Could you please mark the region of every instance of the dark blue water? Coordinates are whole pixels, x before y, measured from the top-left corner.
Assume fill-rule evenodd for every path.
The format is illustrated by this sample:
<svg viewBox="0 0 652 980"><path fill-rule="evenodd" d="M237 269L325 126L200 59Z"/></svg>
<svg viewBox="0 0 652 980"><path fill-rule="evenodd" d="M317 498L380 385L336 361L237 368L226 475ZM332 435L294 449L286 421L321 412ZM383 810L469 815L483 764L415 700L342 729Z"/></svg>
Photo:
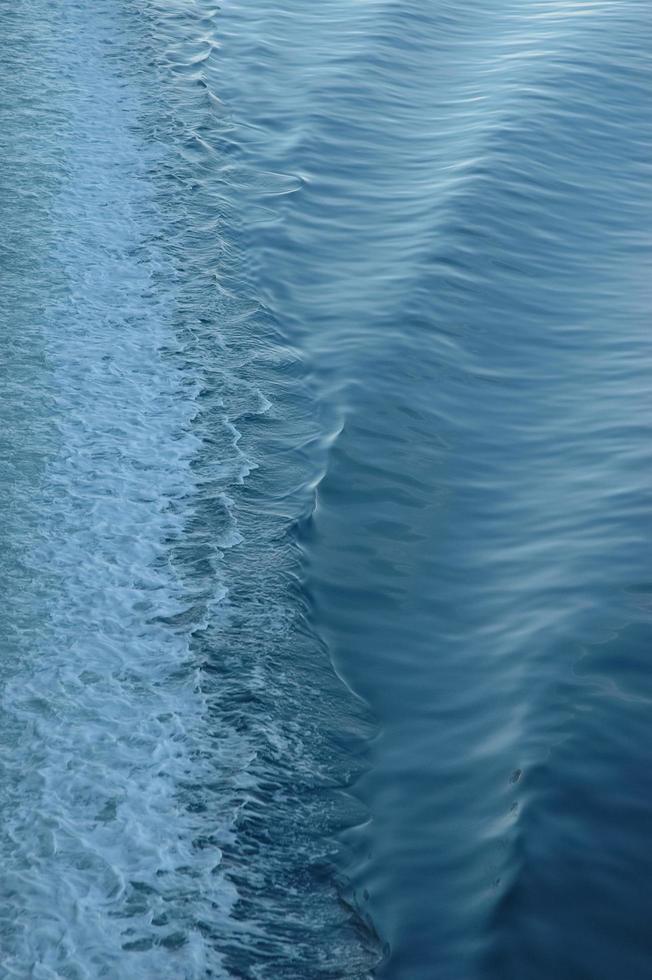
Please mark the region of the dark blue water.
<svg viewBox="0 0 652 980"><path fill-rule="evenodd" d="M645 0L327 0L321 4L184 0L21 1L0 7L0 251L2 336L0 370L0 685L0 975L39 980L319 980L647 980L651 973L652 722L652 334L650 330L652 231L652 6Z"/></svg>

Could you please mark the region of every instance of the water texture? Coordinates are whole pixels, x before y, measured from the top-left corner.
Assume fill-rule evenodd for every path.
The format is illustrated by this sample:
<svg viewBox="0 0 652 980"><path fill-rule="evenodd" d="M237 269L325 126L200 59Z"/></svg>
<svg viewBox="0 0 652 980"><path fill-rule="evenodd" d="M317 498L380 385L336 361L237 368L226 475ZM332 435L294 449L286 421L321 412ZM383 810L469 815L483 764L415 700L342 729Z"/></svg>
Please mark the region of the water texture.
<svg viewBox="0 0 652 980"><path fill-rule="evenodd" d="M647 0L280 0L193 0L20 1L0 7L1 500L0 973L8 978L334 980L647 980L652 970L650 911L652 563L648 541L652 508L652 337L649 326L652 243L652 9Z"/></svg>

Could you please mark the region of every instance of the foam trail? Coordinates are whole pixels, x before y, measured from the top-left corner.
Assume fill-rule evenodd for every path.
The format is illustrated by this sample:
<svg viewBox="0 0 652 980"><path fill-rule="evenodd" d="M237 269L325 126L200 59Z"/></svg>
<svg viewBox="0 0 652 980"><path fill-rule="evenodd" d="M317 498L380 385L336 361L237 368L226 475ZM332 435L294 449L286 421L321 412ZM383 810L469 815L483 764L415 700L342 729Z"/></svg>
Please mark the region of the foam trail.
<svg viewBox="0 0 652 980"><path fill-rule="evenodd" d="M0 573L6 600L0 614L3 647L0 925L6 975L18 978L188 978L254 976L316 977L344 971L362 977L374 955L374 939L338 900L332 869L332 837L341 822L358 818L338 802L338 787L352 778L348 744L363 721L341 707L344 694L310 625L309 600L302 592L301 549L291 530L313 506L315 464L305 451L319 435L300 357L265 310L249 277L238 214L252 203L252 184L271 197L297 189L296 179L234 166L238 149L214 89L214 13L185 5L67 4L52 8L33 0L16 16L2 12L9 54L2 63L13 105L4 130L11 194L3 203L12 278L2 306L8 323L7 392L1 414L9 469L1 487L8 506Z"/></svg>

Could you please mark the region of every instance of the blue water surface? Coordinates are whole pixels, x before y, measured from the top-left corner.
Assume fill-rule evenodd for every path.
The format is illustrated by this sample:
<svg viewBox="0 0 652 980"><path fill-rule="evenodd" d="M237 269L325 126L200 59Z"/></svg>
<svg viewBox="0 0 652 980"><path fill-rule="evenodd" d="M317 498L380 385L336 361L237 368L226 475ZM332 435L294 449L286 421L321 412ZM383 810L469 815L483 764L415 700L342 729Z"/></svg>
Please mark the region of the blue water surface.
<svg viewBox="0 0 652 980"><path fill-rule="evenodd" d="M652 644L652 337L650 323L652 236L652 6L645 0L225 0L219 7L208 0L23 0L0 9L0 309L3 331L0 383L0 679L0 943L3 977L41 980L319 980L647 980L651 974Z"/></svg>

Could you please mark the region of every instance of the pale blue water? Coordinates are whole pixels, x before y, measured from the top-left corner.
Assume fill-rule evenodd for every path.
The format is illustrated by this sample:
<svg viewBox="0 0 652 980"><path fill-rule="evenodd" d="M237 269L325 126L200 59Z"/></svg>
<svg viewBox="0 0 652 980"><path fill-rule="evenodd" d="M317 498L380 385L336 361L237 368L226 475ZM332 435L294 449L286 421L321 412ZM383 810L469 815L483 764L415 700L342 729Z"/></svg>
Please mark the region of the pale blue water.
<svg viewBox="0 0 652 980"><path fill-rule="evenodd" d="M1 498L0 976L25 980L204 980L363 980L643 980L650 976L652 624L652 336L650 326L652 227L652 9L647 0L326 0L322 4L180 0L22 1L0 9Z"/></svg>

